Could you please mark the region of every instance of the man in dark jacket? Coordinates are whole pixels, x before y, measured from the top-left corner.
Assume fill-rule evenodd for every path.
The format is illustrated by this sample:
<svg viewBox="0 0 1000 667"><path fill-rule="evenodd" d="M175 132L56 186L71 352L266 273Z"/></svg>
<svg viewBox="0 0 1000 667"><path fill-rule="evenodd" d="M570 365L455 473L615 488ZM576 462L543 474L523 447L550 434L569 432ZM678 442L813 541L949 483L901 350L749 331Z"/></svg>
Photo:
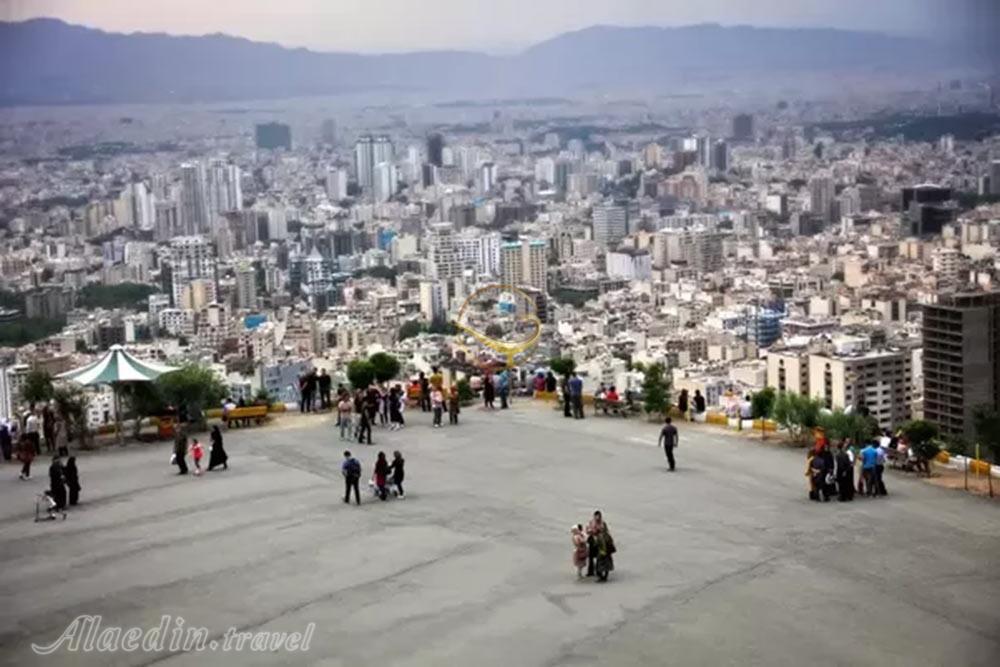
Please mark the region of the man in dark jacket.
<svg viewBox="0 0 1000 667"><path fill-rule="evenodd" d="M356 504L360 506L360 501L359 482L362 472L360 463L352 456L350 451L344 451L344 460L342 464L342 472L345 482L345 491L344 502L348 504L352 488L355 496Z"/></svg>

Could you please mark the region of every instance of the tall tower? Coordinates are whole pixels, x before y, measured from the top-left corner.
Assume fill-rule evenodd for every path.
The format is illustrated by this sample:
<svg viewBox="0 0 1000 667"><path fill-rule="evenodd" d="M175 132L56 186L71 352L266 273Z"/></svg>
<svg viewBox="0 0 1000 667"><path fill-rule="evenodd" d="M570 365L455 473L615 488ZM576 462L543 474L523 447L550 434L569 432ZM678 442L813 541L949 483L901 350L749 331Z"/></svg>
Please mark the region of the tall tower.
<svg viewBox="0 0 1000 667"><path fill-rule="evenodd" d="M181 165L181 213L182 225L185 233L191 235L199 234L208 231L209 225L209 211L206 193L206 177L204 165L200 163L186 163Z"/></svg>
<svg viewBox="0 0 1000 667"><path fill-rule="evenodd" d="M445 145L444 138L440 133L432 133L427 138L427 162L437 167L443 167L443 150Z"/></svg>

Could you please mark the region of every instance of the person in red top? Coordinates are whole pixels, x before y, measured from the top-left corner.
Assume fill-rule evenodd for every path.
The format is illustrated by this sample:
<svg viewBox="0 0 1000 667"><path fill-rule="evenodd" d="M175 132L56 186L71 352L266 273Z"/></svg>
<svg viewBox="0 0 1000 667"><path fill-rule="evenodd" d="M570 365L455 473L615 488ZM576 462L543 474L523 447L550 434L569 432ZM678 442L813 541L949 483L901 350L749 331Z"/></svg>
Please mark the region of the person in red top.
<svg viewBox="0 0 1000 667"><path fill-rule="evenodd" d="M201 475L201 468L200 464L204 453L203 447L197 439L193 439L191 447L191 453L194 461L195 469L195 475Z"/></svg>

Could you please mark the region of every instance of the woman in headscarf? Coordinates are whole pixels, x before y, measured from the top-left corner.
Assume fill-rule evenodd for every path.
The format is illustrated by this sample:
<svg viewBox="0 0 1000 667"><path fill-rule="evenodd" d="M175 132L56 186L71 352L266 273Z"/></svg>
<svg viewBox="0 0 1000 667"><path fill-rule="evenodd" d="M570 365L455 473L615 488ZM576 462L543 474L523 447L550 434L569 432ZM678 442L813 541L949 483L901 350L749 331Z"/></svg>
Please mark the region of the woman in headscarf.
<svg viewBox="0 0 1000 667"><path fill-rule="evenodd" d="M387 479L389 470L389 466L384 452L379 452L377 456L377 460L375 464L373 477L375 489L378 496L381 500L385 501L388 495L387 488Z"/></svg>
<svg viewBox="0 0 1000 667"><path fill-rule="evenodd" d="M392 479L394 488L393 491L396 496L401 499L406 498L402 484L404 480L405 476L404 468L405 462L399 450L393 452L393 460L389 467L392 474Z"/></svg>
<svg viewBox="0 0 1000 667"><path fill-rule="evenodd" d="M493 381L492 374L488 372L484 377L483 392L484 406L489 409L494 409L495 391L495 386Z"/></svg>
<svg viewBox="0 0 1000 667"><path fill-rule="evenodd" d="M67 500L67 496L64 473L62 464L58 456L53 456L49 470L50 486L50 493L55 503L55 509L61 511L65 509Z"/></svg>
<svg viewBox="0 0 1000 667"><path fill-rule="evenodd" d="M583 569L587 564L588 556L587 539L582 525L578 524L571 528L571 536L573 547L573 564L577 571L578 578L584 578Z"/></svg>
<svg viewBox="0 0 1000 667"><path fill-rule="evenodd" d="M19 479L24 480L30 479L30 472L31 464L35 456L35 448L33 442L27 433L22 433L18 441L17 458L22 463L22 467Z"/></svg>
<svg viewBox="0 0 1000 667"><path fill-rule="evenodd" d="M223 466L223 470L228 470L228 456L224 449L221 431L218 425L213 425L210 437L211 441L210 452L210 457L208 465L209 472L216 466Z"/></svg>
<svg viewBox="0 0 1000 667"><path fill-rule="evenodd" d="M854 492L854 465L852 461L848 450L843 442L838 445L836 459L836 481L838 489L838 499L842 502L853 500Z"/></svg>
<svg viewBox="0 0 1000 667"><path fill-rule="evenodd" d="M64 468L64 475L68 492L69 505L74 506L78 504L79 494L82 488L79 481L79 475L75 456L70 456Z"/></svg>
<svg viewBox="0 0 1000 667"><path fill-rule="evenodd" d="M172 461L173 464L177 465L179 475L184 475L188 473L188 468L186 463L186 459L188 448L186 434L181 430L176 436Z"/></svg>

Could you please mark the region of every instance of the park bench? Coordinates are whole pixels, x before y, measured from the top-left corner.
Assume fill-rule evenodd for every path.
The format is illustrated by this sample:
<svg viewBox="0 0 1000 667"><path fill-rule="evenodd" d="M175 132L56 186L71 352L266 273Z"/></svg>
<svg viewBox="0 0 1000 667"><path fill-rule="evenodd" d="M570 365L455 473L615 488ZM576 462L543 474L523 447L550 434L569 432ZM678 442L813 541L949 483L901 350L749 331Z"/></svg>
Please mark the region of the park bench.
<svg viewBox="0 0 1000 667"><path fill-rule="evenodd" d="M595 415L607 414L608 415L616 415L626 419L631 414L639 414L639 407L633 403L630 403L622 399L615 401L608 401L605 399L595 397L593 401L595 411Z"/></svg>
<svg viewBox="0 0 1000 667"><path fill-rule="evenodd" d="M258 425L264 422L268 413L268 405L254 405L234 408L224 414L223 418L227 428L231 428L233 423L242 421L244 425L249 425L249 420L253 419Z"/></svg>

